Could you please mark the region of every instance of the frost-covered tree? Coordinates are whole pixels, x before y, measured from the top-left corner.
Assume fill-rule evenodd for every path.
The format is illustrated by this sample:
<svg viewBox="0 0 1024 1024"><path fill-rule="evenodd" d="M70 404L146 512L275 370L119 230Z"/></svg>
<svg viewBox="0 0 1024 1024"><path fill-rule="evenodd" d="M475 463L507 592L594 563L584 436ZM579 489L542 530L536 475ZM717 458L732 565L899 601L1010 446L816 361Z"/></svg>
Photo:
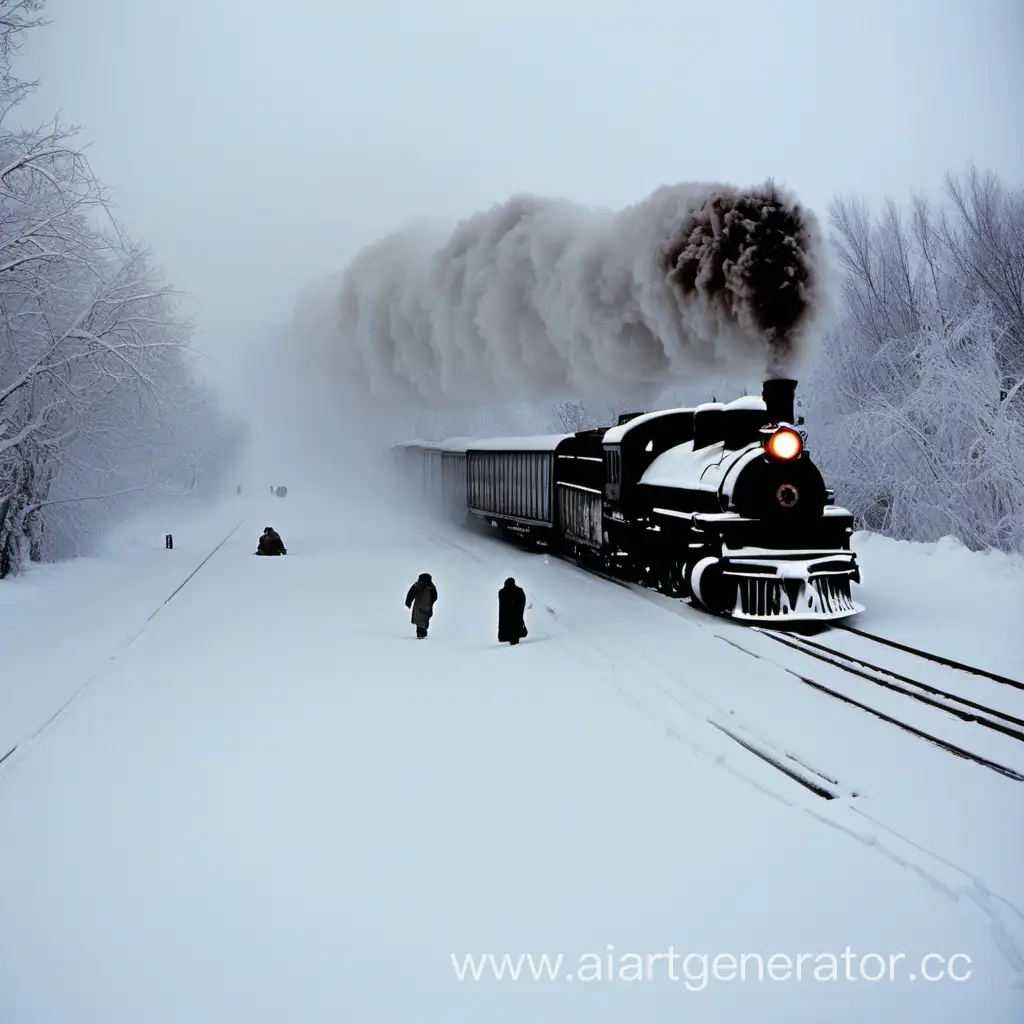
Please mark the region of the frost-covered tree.
<svg viewBox="0 0 1024 1024"><path fill-rule="evenodd" d="M843 320L826 340L823 354L807 383L809 416L817 455L844 504L852 508L864 528L907 539L932 540L949 534L971 547L1024 551L1024 218L1024 189L1008 189L994 177L971 170L963 181L948 175L945 205L938 209L919 196L905 219L891 201L876 220L863 205L840 200L832 208L833 242L842 273Z"/></svg>
<svg viewBox="0 0 1024 1024"><path fill-rule="evenodd" d="M177 314L174 296L152 267L146 251L126 238L111 216L109 198L74 141L75 133L56 122L41 128L11 128L8 121L30 87L13 76L9 62L22 32L41 23L42 0L0 0L0 455L0 579L19 569L24 560L76 554L92 534L142 495L197 493L201 463L225 442L227 425L188 367L189 324Z"/></svg>

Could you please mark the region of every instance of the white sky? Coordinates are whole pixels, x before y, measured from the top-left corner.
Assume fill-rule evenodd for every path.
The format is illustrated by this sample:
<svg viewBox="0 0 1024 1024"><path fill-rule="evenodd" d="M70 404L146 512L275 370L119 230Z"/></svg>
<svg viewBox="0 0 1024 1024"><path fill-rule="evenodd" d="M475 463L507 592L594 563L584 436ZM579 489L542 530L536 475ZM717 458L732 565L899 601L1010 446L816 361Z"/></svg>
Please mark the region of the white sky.
<svg viewBox="0 0 1024 1024"><path fill-rule="evenodd" d="M660 184L699 179L756 185L771 175L822 214L835 193L904 199L915 189L939 190L946 169L962 170L970 160L1015 182L1024 180L1021 99L1024 95L1024 4L1019 0L736 0L720 5L704 0L518 0L513 4L484 0L304 0L49 0L50 26L29 34L17 69L42 84L25 111L35 121L61 110L64 119L83 126L94 169L115 192L124 226L150 244L169 277L194 297L198 347L211 356L214 373L229 376L234 355L291 312L299 289L344 266L363 245L421 215L463 216L524 190L616 207L640 200Z"/></svg>

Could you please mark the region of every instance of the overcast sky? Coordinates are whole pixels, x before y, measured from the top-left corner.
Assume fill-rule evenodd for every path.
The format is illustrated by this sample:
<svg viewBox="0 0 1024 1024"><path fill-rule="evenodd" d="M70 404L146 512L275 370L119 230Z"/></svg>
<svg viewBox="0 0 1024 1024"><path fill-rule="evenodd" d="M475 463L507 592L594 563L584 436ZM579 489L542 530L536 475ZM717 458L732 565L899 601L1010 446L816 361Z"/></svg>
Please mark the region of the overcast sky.
<svg viewBox="0 0 1024 1024"><path fill-rule="evenodd" d="M944 172L974 162L1018 183L1024 180L1021 99L1024 95L1024 4L1019 0L728 0L517 0L513 4L487 0L48 0L49 26L30 33L17 68L42 83L25 111L34 120L57 112L84 129L93 168L114 191L125 227L149 243L169 277L192 295L200 330L195 341L221 376L230 374L232 355L290 312L301 287L345 266L361 247L419 215L464 216L522 190L616 208L641 199L661 184L696 179L755 185L771 175L822 214L835 193L906 199L914 189L939 190Z"/></svg>

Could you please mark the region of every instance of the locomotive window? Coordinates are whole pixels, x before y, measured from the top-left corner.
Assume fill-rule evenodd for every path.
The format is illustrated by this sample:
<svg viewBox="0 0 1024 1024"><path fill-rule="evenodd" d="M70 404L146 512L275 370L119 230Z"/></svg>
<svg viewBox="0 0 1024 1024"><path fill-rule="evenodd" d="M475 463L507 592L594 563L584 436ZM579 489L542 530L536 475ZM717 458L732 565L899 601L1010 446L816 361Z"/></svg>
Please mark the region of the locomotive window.
<svg viewBox="0 0 1024 1024"><path fill-rule="evenodd" d="M617 448L605 451L608 482L611 484L616 484L620 483L620 471L621 467L620 460L620 452Z"/></svg>

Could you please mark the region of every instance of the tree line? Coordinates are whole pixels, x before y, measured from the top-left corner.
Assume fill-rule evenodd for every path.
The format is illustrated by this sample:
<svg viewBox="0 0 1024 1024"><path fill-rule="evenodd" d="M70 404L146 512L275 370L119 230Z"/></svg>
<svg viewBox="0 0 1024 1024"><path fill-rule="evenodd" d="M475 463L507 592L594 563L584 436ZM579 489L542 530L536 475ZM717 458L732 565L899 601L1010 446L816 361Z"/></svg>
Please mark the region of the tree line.
<svg viewBox="0 0 1024 1024"><path fill-rule="evenodd" d="M29 561L81 554L92 537L150 496L200 495L237 440L237 427L226 419L193 372L189 344L192 326L178 313L175 294L157 272L146 249L128 237L113 216L110 195L89 166L72 130L55 121L38 127L12 127L12 119L35 84L20 80L11 68L23 34L42 25L43 0L0 0L0 579L17 572Z"/></svg>
<svg viewBox="0 0 1024 1024"><path fill-rule="evenodd" d="M1007 187L996 175L972 168L964 175L947 174L941 204L917 195L905 212L890 200L875 217L862 202L836 201L831 210L832 241L841 274L842 318L825 340L824 352L808 381L807 422L826 473L863 528L902 539L932 540L951 535L970 548L1024 552L1024 187Z"/></svg>

